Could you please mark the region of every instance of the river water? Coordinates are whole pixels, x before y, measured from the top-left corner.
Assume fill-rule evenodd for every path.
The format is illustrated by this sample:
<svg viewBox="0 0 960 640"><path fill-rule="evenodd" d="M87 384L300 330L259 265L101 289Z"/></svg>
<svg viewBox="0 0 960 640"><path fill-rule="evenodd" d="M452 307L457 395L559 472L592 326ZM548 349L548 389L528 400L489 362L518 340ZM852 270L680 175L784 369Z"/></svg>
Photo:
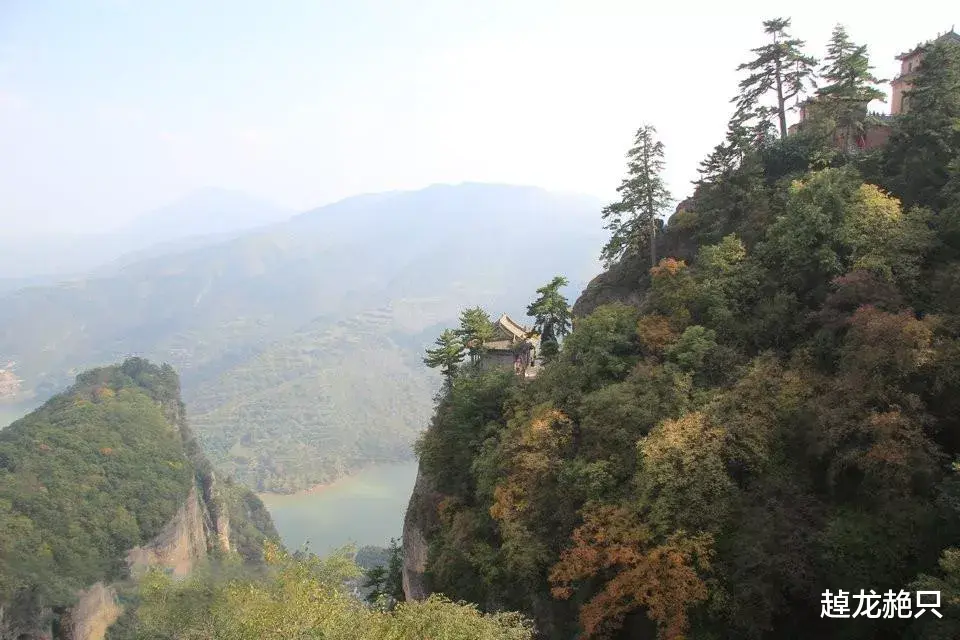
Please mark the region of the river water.
<svg viewBox="0 0 960 640"><path fill-rule="evenodd" d="M401 538L404 514L416 479L417 462L373 466L345 478L333 484L290 495L260 494L260 498L268 509L286 547L291 551L299 549L308 541L310 551L323 555L347 544L387 546L391 538Z"/></svg>

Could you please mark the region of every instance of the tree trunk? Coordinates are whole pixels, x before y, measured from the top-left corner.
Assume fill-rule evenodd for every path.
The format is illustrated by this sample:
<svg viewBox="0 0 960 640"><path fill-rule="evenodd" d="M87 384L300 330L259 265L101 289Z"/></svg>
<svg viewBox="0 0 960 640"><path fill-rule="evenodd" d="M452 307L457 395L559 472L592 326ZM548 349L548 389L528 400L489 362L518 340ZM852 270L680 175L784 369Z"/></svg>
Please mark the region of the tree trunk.
<svg viewBox="0 0 960 640"><path fill-rule="evenodd" d="M656 232L655 219L655 214L653 202L652 183L652 173L650 165L649 149L647 141L644 145L644 169L647 179L647 216L649 217L650 227L649 241L650 245L651 268L656 267L655 230Z"/></svg>
<svg viewBox="0 0 960 640"><path fill-rule="evenodd" d="M657 261L656 256L656 248L655 244L656 240L656 231L655 218L651 215L650 224L650 248L651 268L656 266Z"/></svg>
<svg viewBox="0 0 960 640"><path fill-rule="evenodd" d="M787 134L786 116L785 107L785 100L783 96L782 73L781 61L778 57L775 62L776 72L776 85L778 104L778 111L780 130L780 134L781 140L785 138Z"/></svg>

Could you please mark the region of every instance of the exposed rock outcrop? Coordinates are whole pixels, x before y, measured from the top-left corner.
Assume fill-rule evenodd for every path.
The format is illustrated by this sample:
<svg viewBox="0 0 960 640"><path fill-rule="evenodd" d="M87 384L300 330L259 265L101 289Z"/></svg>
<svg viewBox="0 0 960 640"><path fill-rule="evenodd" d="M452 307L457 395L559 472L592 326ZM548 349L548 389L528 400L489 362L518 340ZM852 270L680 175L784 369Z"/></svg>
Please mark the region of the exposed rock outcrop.
<svg viewBox="0 0 960 640"><path fill-rule="evenodd" d="M186 421L184 407L179 395L179 384L174 387L157 392L160 408L169 425L183 439L185 460L193 469L195 478L179 508L157 535L147 542L127 551L125 559L132 576L152 567L164 567L177 576L186 576L199 561L215 550L226 552L231 549L230 509L210 464L201 451ZM29 591L25 600L16 602L17 616L5 615L4 603L0 603L0 640L103 640L109 627L119 618L123 611L114 585L99 581L77 593L77 600L70 608L60 607L53 609L30 601Z"/></svg>
<svg viewBox="0 0 960 640"><path fill-rule="evenodd" d="M571 308L574 320L590 315L597 307L616 302L639 306L648 280L649 258L645 255L627 255L619 262L592 279Z"/></svg>
<svg viewBox="0 0 960 640"><path fill-rule="evenodd" d="M208 549L216 548L223 552L229 552L232 547L230 541L230 533L229 510L217 489L217 478L211 470L202 475L202 499L206 509L206 520L209 532L207 543Z"/></svg>
<svg viewBox="0 0 960 640"><path fill-rule="evenodd" d="M206 490L201 492L195 484L174 516L155 538L149 542L128 551L126 560L133 575L152 567L165 567L176 576L186 576L214 547L227 552L230 548L230 530L226 512L214 490L214 477L212 473L204 477ZM66 640L103 640L109 626L119 618L123 610L117 600L117 591L111 586L98 582L80 593L78 602L64 617L61 625Z"/></svg>
<svg viewBox="0 0 960 640"><path fill-rule="evenodd" d="M80 593L78 602L71 610L65 629L66 633L70 640L102 640L105 636L108 627L116 621L122 612L122 608L117 601L117 591L112 587L99 582Z"/></svg>
<svg viewBox="0 0 960 640"><path fill-rule="evenodd" d="M439 523L437 511L440 497L422 470L418 470L417 478L405 516L402 536L403 556L402 579L404 596L407 601L422 600L430 596L430 592L425 578L428 550L428 535Z"/></svg>
<svg viewBox="0 0 960 640"><path fill-rule="evenodd" d="M174 517L154 539L145 545L136 547L127 552L126 560L133 574L155 566L171 569L174 575L181 576L188 574L198 560L205 556L208 550L208 529L205 505L201 504L195 485L190 491L185 502Z"/></svg>
<svg viewBox="0 0 960 640"><path fill-rule="evenodd" d="M572 313L575 319L589 315L599 306L618 302L639 307L648 286L650 262L645 249L635 254L629 254L590 281L573 306ZM695 205L694 198L688 198L678 204L675 212L657 237L656 243L658 258L671 257L690 262L696 255L696 244L691 241L688 233L679 222L680 217Z"/></svg>

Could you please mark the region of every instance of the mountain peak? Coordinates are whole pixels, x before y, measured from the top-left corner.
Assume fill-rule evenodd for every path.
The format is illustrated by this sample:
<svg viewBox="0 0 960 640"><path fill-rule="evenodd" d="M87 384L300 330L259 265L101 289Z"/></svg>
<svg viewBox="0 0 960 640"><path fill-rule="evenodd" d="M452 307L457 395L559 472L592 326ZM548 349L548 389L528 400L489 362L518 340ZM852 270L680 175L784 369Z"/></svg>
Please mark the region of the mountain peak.
<svg viewBox="0 0 960 640"><path fill-rule="evenodd" d="M240 191L213 187L204 187L191 192L171 203L141 216L128 225L124 232L131 235L150 238L159 242L194 236L223 234L236 232L280 222L290 217L293 212L270 202Z"/></svg>

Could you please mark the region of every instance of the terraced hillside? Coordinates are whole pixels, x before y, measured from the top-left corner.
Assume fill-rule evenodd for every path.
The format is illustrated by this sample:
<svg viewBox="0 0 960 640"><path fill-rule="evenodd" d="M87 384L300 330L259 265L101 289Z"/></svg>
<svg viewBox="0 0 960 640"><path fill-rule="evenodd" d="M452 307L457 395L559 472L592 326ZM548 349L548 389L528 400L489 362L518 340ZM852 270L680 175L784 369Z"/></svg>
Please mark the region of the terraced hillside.
<svg viewBox="0 0 960 640"><path fill-rule="evenodd" d="M0 297L0 361L17 363L14 372L24 382L14 402L38 402L68 385L79 370L135 355L171 363L182 375L184 394L199 436L213 461L255 489L289 491L324 482L369 463L407 458L415 434L426 425L436 381L419 361L424 347L468 305L481 304L493 312L520 315L538 287L560 272L569 276L574 295L595 273L601 240L595 200L524 187L467 184L356 197L297 216L288 222L217 244L125 264L122 269L51 286L25 288Z"/></svg>

